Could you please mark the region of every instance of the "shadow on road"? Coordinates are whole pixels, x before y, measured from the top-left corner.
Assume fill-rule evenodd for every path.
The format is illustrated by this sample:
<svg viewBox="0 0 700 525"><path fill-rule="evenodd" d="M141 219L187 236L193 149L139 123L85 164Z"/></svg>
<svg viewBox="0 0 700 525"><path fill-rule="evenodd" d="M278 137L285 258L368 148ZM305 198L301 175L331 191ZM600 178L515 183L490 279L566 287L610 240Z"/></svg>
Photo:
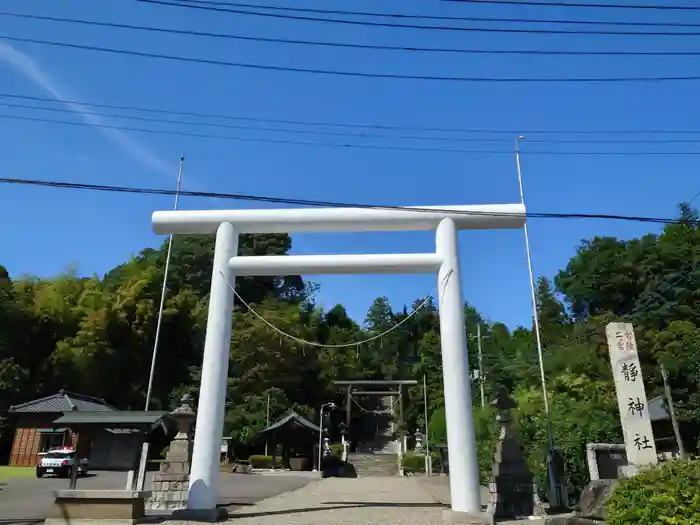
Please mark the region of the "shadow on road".
<svg viewBox="0 0 700 525"><path fill-rule="evenodd" d="M297 509L287 509L272 511L268 511L249 513L235 513L228 519L251 518L269 516L315 512L333 510L340 510L352 508L444 508L445 506L439 503L406 503L384 502L322 502L323 506Z"/></svg>

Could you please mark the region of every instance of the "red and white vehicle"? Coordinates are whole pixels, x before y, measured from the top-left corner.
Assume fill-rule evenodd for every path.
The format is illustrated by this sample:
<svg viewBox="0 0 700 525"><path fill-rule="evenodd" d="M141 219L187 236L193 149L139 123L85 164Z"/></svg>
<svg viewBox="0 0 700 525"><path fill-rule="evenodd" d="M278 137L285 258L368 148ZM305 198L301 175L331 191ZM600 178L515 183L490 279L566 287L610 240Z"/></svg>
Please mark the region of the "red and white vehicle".
<svg viewBox="0 0 700 525"><path fill-rule="evenodd" d="M66 477L70 476L75 463L76 454L74 447L60 447L39 454L40 458L36 468L36 477L41 478L46 474ZM88 468L88 458L83 458L78 461L78 469L77 474L83 476L87 474Z"/></svg>

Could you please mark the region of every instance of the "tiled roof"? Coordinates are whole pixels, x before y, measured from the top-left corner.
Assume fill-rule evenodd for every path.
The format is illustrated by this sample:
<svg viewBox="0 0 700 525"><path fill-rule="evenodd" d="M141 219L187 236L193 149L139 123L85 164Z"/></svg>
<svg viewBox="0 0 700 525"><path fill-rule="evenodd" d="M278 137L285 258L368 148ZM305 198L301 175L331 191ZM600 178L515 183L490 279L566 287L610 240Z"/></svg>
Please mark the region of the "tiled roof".
<svg viewBox="0 0 700 525"><path fill-rule="evenodd" d="M95 425L102 426L106 428L139 428L144 427L149 428L158 423L167 415L167 412L159 411L110 411L108 412L104 411L87 411L66 413L55 420L53 425Z"/></svg>
<svg viewBox="0 0 700 525"><path fill-rule="evenodd" d="M292 411L284 418L269 426L260 432L263 433L271 432L289 424L300 427L304 427L315 432L319 432L321 428L298 414Z"/></svg>
<svg viewBox="0 0 700 525"><path fill-rule="evenodd" d="M665 399L661 396L651 399L648 403L648 408L650 419L653 423L655 421L668 420L670 419L670 415L667 409Z"/></svg>
<svg viewBox="0 0 700 525"><path fill-rule="evenodd" d="M95 411L110 412L116 410L101 399L60 390L57 394L10 407L10 412L17 413L57 413L77 411L84 411L97 412Z"/></svg>

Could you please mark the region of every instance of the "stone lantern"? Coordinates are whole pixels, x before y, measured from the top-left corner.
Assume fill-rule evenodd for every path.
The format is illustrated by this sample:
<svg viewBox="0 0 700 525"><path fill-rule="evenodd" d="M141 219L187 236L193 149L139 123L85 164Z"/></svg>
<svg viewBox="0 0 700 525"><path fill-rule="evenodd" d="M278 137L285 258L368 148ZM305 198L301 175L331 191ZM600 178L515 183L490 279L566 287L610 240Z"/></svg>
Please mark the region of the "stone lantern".
<svg viewBox="0 0 700 525"><path fill-rule="evenodd" d="M164 467L169 468L167 472L176 473L184 473L189 474L192 454L192 429L196 418L196 414L191 407L192 398L189 394L185 394L181 400L181 405L170 413L170 418L176 423L178 431L169 448L166 458L161 467L161 472L165 472ZM169 462L181 464L180 469L174 465L167 466Z"/></svg>
<svg viewBox="0 0 700 525"><path fill-rule="evenodd" d="M417 430L414 435L415 444L415 448L414 449L416 453L422 453L423 451L423 441L424 437L422 433L421 432Z"/></svg>
<svg viewBox="0 0 700 525"><path fill-rule="evenodd" d="M192 430L196 415L191 406L192 398L187 393L181 400L181 405L170 413L169 417L177 426L178 432L170 444L165 458L161 464L159 473L154 476L152 495L147 504L147 508L154 510L169 510L173 511L186 509L189 484L189 476L192 453Z"/></svg>

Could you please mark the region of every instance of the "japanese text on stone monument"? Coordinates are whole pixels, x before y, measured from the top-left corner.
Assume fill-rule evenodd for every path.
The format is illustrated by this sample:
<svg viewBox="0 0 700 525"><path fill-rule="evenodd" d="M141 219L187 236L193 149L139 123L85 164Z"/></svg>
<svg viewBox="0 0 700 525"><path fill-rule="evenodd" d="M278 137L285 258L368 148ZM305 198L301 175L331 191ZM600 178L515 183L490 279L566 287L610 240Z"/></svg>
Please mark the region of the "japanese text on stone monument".
<svg viewBox="0 0 700 525"><path fill-rule="evenodd" d="M657 456L639 358L632 324L626 323L609 323L606 328L606 333L617 396L628 462L635 465L642 465L657 462Z"/></svg>

